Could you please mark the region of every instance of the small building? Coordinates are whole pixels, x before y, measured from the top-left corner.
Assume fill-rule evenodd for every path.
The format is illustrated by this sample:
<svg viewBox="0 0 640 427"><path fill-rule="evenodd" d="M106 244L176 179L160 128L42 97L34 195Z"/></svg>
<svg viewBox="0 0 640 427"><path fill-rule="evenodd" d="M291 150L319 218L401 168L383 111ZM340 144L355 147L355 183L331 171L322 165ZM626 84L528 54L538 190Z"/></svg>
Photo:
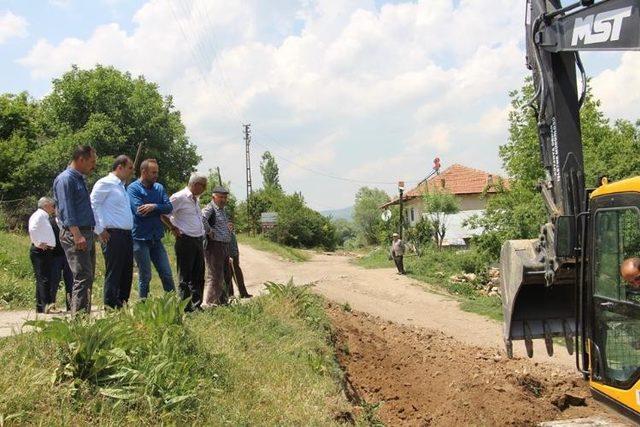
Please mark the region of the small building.
<svg viewBox="0 0 640 427"><path fill-rule="evenodd" d="M454 164L438 174L421 182L415 187L405 192L403 196L403 205L405 224L414 225L418 222L424 213L423 195L430 191L446 191L454 195L458 201L460 208L460 212L454 215L450 215L447 220L447 230L444 241L444 245L457 245L464 246L472 235L480 233L480 229L470 230L463 226L464 221L474 215L483 213L485 208L487 199L497 192L496 184L502 179L505 184L509 184L500 177L487 172L458 164ZM399 197L381 206L383 210L399 204Z"/></svg>

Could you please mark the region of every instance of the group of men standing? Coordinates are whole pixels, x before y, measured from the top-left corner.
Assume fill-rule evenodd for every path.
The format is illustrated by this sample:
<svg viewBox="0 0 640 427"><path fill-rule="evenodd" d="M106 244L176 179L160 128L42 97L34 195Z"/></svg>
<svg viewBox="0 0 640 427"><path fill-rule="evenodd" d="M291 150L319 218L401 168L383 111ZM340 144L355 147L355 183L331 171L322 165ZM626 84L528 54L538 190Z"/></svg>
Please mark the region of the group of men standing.
<svg viewBox="0 0 640 427"><path fill-rule="evenodd" d="M201 210L198 197L207 189L207 178L193 173L186 187L169 197L162 185L158 183L159 165L155 159L145 159L140 166L140 178L127 185L134 173L134 164L127 155L115 157L110 173L97 181L90 193L85 179L95 168L97 158L95 150L89 146L76 147L69 167L56 177L53 184L53 199L42 197L38 203L38 209L29 219L29 232L32 243L30 254L36 278L36 311L43 312L55 310L56 294L61 275L64 275L68 309L73 314L91 309L91 292L95 274L95 240L99 241L105 261L104 306L118 309L128 302L132 284L134 259L138 269L138 288L140 300L148 297L153 264L160 278L164 291L171 292L175 289L169 258L162 242L165 224L174 233L180 297L191 301L186 309L190 311L226 303L233 290L232 277L236 279L240 297L251 297L245 288L233 226L224 210L229 192L221 186L214 187L212 201Z"/></svg>

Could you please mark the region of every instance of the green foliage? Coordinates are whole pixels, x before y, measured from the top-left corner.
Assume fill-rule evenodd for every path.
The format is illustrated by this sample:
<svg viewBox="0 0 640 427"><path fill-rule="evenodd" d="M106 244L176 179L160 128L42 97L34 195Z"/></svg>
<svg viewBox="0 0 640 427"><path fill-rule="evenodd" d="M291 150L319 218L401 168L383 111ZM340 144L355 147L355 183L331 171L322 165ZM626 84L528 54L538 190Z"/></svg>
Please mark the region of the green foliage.
<svg viewBox="0 0 640 427"><path fill-rule="evenodd" d="M348 245L347 241L348 242L354 242L357 236L357 230L354 222L349 220L340 218L341 219L331 219L331 223L332 223L336 231L336 238L337 244L343 246L343 247Z"/></svg>
<svg viewBox="0 0 640 427"><path fill-rule="evenodd" d="M0 232L0 309L5 308L22 307L35 305L34 297L35 293L35 280L29 254L30 242L27 236L17 233Z"/></svg>
<svg viewBox="0 0 640 427"><path fill-rule="evenodd" d="M301 247L305 248L322 247L328 250L336 249L336 235L334 226L329 219L307 206L301 193L296 193L289 195L274 187L270 187L254 192L249 201L249 227L256 232L260 231L259 219L262 212L276 212L278 216L277 226L266 233L266 237L275 242L292 247ZM240 204L239 211L246 209L246 205Z"/></svg>
<svg viewBox="0 0 640 427"><path fill-rule="evenodd" d="M434 227L430 220L426 218L420 218L413 226L406 229L405 234L405 240L412 242L421 246L429 245L435 241Z"/></svg>
<svg viewBox="0 0 640 427"><path fill-rule="evenodd" d="M342 375L335 359L328 320L323 310L323 300L304 287L272 284L270 294L239 304L184 316L180 302L169 296L110 314L104 319L83 319L68 321L61 331L51 331L56 340L41 333L24 334L0 340L0 358L4 363L0 376L0 418L16 424L57 425L186 425L334 425L333 415L351 409L340 389ZM56 375L52 384L51 372L61 372L63 358L79 347L86 348L87 341L106 343L92 346L99 349L90 360L100 360L97 355L102 352L107 359L107 371L101 370L90 378L100 378L100 382ZM102 351L114 346L109 343L119 343L112 351ZM105 330L107 323L115 324L109 331ZM141 307L152 303L152 308Z"/></svg>
<svg viewBox="0 0 640 427"><path fill-rule="evenodd" d="M429 221L434 239L437 247L441 248L446 233L447 221L448 216L459 212L460 208L459 203L453 194L445 191L432 191L423 195L423 201L426 215Z"/></svg>
<svg viewBox="0 0 640 427"><path fill-rule="evenodd" d="M469 219L468 225L474 227L483 227L485 232L473 240L491 259L497 259L503 241L511 239L528 239L537 237L541 226L546 220L546 211L540 194L535 187L544 178L537 133L536 119L530 110L523 108L533 93L533 86L529 77L521 89L510 93L512 109L509 115L509 141L500 147L499 153L509 177L509 186L497 182L497 195L487 198L486 213L482 216ZM585 102L580 113L585 169L585 179L588 186L595 186L599 175L605 175L616 180L640 174L640 158L636 155L640 144L640 129L638 123L634 124L625 120L618 120L612 125L600 109L600 101L594 98L589 88Z"/></svg>
<svg viewBox="0 0 640 427"><path fill-rule="evenodd" d="M358 190L355 197L354 212L354 221L360 238L365 245L371 245L381 243L386 240L380 236L390 235L389 226L382 220L380 206L384 204L390 200L389 196L382 190L374 188L363 187Z"/></svg>
<svg viewBox="0 0 640 427"><path fill-rule="evenodd" d="M275 159L273 155L269 151L265 151L262 156L262 160L260 164L260 168L261 174L263 178L263 186L265 189L269 188L282 191L282 188L279 182L279 169Z"/></svg>
<svg viewBox="0 0 640 427"><path fill-rule="evenodd" d="M148 82L142 76L135 78L112 67L97 66L90 70L81 70L75 67L53 82L52 91L39 102L33 101L26 93L0 96L0 161L3 165L0 174L0 199L17 199L32 195L44 195L50 192L53 179L69 162L71 153L77 144L90 144L97 149L99 159L96 172L91 179L95 180L107 172L113 157L125 153L134 159L139 142L144 141L143 157L155 157L161 166L161 178L170 192L181 188L200 160L195 146L188 141L183 124L170 96L162 97L156 84Z"/></svg>
<svg viewBox="0 0 640 427"><path fill-rule="evenodd" d="M104 318L96 319L86 318L42 320L31 321L26 323L41 330L43 335L59 344L57 355L60 365L55 372L55 382L77 389L84 387L95 387L99 394L131 406L144 405L156 410L167 410L185 405L192 405L196 394L196 385L188 379L200 370L213 368L203 363L198 364L187 356L195 346L194 340L182 326L186 301L182 301L172 292L160 298L150 299L119 312L113 312Z"/></svg>

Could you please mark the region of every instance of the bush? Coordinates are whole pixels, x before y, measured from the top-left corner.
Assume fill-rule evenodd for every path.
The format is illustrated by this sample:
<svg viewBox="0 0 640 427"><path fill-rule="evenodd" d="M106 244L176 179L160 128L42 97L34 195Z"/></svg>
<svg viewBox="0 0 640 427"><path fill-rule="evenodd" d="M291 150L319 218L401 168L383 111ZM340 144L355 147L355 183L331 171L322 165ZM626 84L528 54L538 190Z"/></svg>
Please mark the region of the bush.
<svg viewBox="0 0 640 427"><path fill-rule="evenodd" d="M187 301L181 301L175 293L168 293L162 297L148 300L98 319L83 317L72 319L54 319L48 322L41 320L31 321L26 324L42 330L42 334L59 345L57 355L59 366L55 373L56 383L69 385L74 389L94 389L101 395L118 400L130 406L144 405L154 410L166 410L182 405L192 405L197 391L197 384L190 381L200 370L213 370L211 365L200 360L189 357L195 346L194 339L183 326L184 311Z"/></svg>
<svg viewBox="0 0 640 427"><path fill-rule="evenodd" d="M415 225L411 227L406 230L406 240L413 242L420 245L428 245L433 243L434 239L434 232L433 227L430 221L425 218L421 218Z"/></svg>
<svg viewBox="0 0 640 427"><path fill-rule="evenodd" d="M281 191L273 188L269 188L255 192L251 197L249 205L251 209L249 223L253 225L254 229L257 229L261 212L273 211L278 214L278 224L266 233L266 237L275 242L289 246L307 248L322 247L328 250L335 249L337 242L335 227L330 220L307 206L301 194L297 193L288 195Z"/></svg>

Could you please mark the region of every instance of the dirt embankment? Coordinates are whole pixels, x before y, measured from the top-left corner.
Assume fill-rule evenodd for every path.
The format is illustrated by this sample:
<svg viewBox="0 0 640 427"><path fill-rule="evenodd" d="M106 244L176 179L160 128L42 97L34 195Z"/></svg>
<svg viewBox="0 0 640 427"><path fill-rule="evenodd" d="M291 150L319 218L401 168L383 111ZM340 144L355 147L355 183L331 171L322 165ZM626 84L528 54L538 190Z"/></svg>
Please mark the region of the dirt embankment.
<svg viewBox="0 0 640 427"><path fill-rule="evenodd" d="M586 384L580 377L552 367L521 359L508 360L489 349L462 344L441 332L399 325L362 313L345 311L337 304L330 304L328 310L337 334L337 349L339 361L346 373L348 392L354 400L371 404L380 403L377 415L386 425L426 425L448 426L459 425L516 426L533 425L543 421L599 416L605 416L615 422L624 422L591 398Z"/></svg>

